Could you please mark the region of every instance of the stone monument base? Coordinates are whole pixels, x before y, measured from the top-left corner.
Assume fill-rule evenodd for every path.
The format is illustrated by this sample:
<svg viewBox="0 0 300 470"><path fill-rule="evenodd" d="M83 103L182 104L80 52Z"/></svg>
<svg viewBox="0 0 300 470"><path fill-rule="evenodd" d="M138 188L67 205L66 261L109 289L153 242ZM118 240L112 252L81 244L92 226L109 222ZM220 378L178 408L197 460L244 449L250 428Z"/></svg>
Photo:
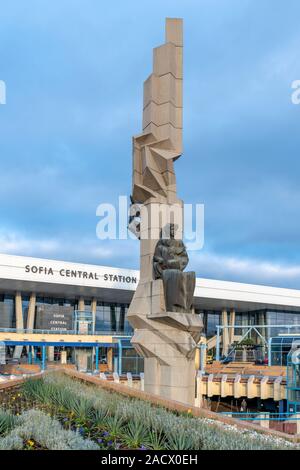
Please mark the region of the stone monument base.
<svg viewBox="0 0 300 470"><path fill-rule="evenodd" d="M154 358L145 358L144 390L149 393L161 396L161 397L194 406L195 403L195 360L191 361L187 361L183 359L177 359L177 365L176 367L160 364L159 360L153 357ZM191 383L191 378L192 376L194 379Z"/></svg>
<svg viewBox="0 0 300 470"><path fill-rule="evenodd" d="M135 329L134 335L131 341L135 348L145 359L145 391L157 395L184 403L194 405L195 397L195 380L196 376L195 363L195 355L198 342L199 342L203 325L201 317L193 313L166 312L165 307L165 300L162 279L143 282L139 283L128 312L128 319Z"/></svg>

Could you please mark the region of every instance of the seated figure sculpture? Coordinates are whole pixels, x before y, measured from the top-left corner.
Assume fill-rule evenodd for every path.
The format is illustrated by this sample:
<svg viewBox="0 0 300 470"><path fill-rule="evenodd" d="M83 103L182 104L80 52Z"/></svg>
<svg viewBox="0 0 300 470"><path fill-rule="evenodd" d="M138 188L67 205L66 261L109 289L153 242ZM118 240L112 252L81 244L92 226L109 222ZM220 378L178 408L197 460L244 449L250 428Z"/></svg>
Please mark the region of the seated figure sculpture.
<svg viewBox="0 0 300 470"><path fill-rule="evenodd" d="M163 283L166 307L167 311L171 312L192 313L192 306L195 287L195 272L183 272L187 265L189 260L185 246L182 240L175 239L175 233L178 227L173 224L167 224L161 231L160 238L156 246L153 259L153 266L155 279L162 279Z"/></svg>

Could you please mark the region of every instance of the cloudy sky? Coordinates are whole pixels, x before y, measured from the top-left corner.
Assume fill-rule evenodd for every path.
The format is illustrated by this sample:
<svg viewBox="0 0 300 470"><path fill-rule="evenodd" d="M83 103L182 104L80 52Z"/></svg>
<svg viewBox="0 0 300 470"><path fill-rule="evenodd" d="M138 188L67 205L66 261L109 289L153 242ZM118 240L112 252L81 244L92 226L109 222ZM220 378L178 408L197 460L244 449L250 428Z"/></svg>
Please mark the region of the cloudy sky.
<svg viewBox="0 0 300 470"><path fill-rule="evenodd" d="M132 268L138 268L138 241L99 241L96 236L96 208L101 202L116 203L119 195L129 195L131 186L131 136L141 131L142 82L151 72L152 48L164 42L164 17L183 17L185 30L184 156L176 163L179 196L189 203L203 203L205 207L205 242L203 250L190 252L190 267L203 277L300 288L300 107L291 103L292 82L300 78L300 55L299 0L163 0L116 0L109 2L97 0L0 0L0 77L7 85L7 104L0 107L0 252Z"/></svg>

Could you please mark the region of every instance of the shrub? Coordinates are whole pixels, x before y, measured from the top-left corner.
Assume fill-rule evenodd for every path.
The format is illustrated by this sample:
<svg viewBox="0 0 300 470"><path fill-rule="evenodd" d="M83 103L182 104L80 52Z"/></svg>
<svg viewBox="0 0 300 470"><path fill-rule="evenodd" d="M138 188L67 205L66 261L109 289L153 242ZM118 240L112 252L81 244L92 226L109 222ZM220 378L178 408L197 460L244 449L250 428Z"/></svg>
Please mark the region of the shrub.
<svg viewBox="0 0 300 470"><path fill-rule="evenodd" d="M23 448L23 442L31 440L40 444L43 448L51 450L97 450L100 448L94 443L87 439L83 439L78 433L68 430L64 430L58 421L50 417L41 411L35 410L30 410L19 416L18 424L8 435L0 440L0 449L15 450Z"/></svg>
<svg viewBox="0 0 300 470"><path fill-rule="evenodd" d="M15 425L17 420L15 416L10 413L0 410L0 435L3 435L9 432Z"/></svg>
<svg viewBox="0 0 300 470"><path fill-rule="evenodd" d="M54 414L59 415L59 409L71 410L84 421L88 421L87 425L108 431L109 436L114 442L122 440L125 445L132 448L142 446L155 449L204 449L233 450L237 449L262 450L299 448L299 446L292 444L285 440L232 426L225 425L217 421L192 417L182 414L175 413L141 400L127 397L101 389L93 385L88 385L58 373L53 373L34 381L39 383L34 385L28 384L32 379L28 380L24 385L25 392L39 398L41 403L50 403L54 408Z"/></svg>

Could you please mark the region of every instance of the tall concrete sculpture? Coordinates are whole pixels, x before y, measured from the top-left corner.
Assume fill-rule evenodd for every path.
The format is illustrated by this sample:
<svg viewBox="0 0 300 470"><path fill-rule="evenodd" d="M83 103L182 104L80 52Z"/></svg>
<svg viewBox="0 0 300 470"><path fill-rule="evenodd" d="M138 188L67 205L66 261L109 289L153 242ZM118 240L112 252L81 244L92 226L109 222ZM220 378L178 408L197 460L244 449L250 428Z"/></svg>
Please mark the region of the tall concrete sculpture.
<svg viewBox="0 0 300 470"><path fill-rule="evenodd" d="M189 260L182 240L183 228L183 202L177 198L174 161L182 155L182 57L183 45L182 19L166 19L166 43L154 49L153 58L153 72L144 84L143 133L133 138L133 174L132 203L128 227L140 238L140 280L128 312L128 320L135 329L132 343L145 360L145 391L189 404L194 404L195 396L195 353L202 329L202 320L192 312L192 302L195 284L195 273L183 272Z"/></svg>

